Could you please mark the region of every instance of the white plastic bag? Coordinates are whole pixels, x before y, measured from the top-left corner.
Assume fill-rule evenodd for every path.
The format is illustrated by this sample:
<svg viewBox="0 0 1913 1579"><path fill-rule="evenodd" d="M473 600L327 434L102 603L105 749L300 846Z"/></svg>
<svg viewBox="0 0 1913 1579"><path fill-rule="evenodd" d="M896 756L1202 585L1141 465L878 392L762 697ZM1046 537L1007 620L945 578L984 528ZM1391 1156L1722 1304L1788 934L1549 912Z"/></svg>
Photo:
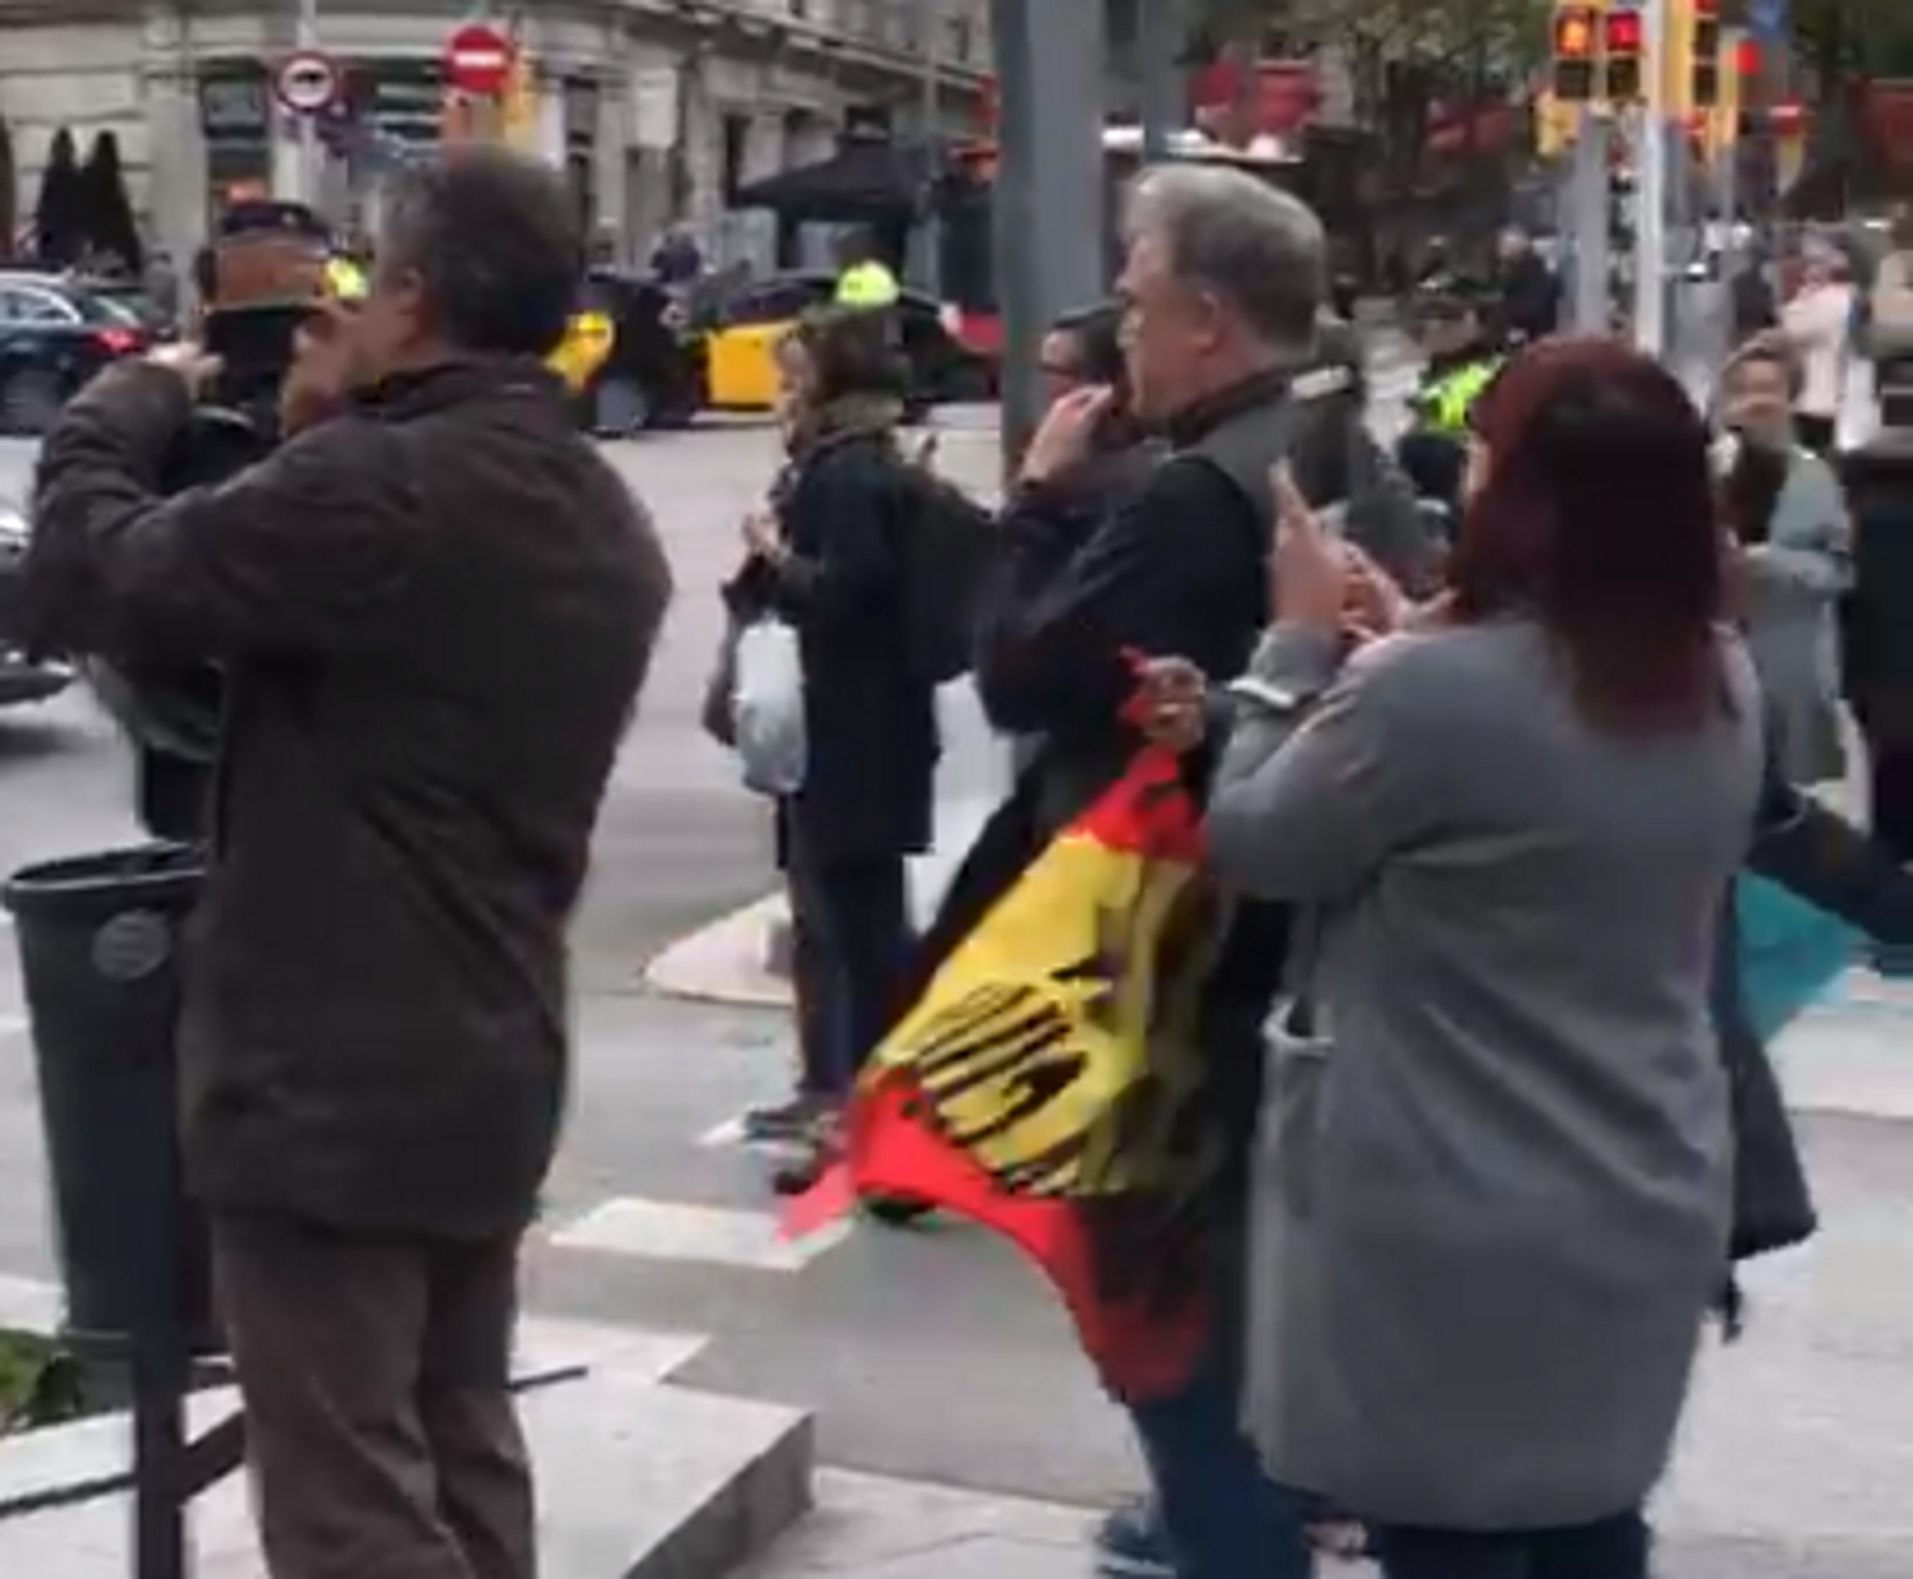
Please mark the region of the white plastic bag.
<svg viewBox="0 0 1913 1579"><path fill-rule="evenodd" d="M803 677L797 634L793 628L777 618L763 618L746 626L737 639L732 710L736 744L747 788L768 796L791 795L803 786L807 753L803 700Z"/></svg>

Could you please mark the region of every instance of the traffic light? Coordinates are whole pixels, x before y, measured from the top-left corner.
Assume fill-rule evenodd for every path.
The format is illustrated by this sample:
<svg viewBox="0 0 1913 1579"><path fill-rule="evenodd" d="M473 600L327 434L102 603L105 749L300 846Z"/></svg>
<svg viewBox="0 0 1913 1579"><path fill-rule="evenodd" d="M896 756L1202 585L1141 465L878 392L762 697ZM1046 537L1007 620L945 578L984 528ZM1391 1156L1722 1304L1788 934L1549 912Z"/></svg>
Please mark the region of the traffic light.
<svg viewBox="0 0 1913 1579"><path fill-rule="evenodd" d="M1591 4L1557 5L1553 19L1552 44L1552 92L1562 102L1587 103L1596 97L1599 45L1599 11Z"/></svg>
<svg viewBox="0 0 1913 1579"><path fill-rule="evenodd" d="M1691 105L1697 109L1713 109L1720 101L1722 46L1719 0L1693 0L1691 44Z"/></svg>
<svg viewBox="0 0 1913 1579"><path fill-rule="evenodd" d="M1643 93L1643 60L1645 33L1641 12L1630 8L1607 11L1603 19L1604 96L1613 103L1631 103L1641 100Z"/></svg>
<svg viewBox="0 0 1913 1579"><path fill-rule="evenodd" d="M1739 29L1724 30L1720 45L1720 79L1717 102L1709 112L1710 128L1706 141L1709 154L1716 160L1729 158L1738 140L1748 84L1758 81L1761 69L1759 44Z"/></svg>

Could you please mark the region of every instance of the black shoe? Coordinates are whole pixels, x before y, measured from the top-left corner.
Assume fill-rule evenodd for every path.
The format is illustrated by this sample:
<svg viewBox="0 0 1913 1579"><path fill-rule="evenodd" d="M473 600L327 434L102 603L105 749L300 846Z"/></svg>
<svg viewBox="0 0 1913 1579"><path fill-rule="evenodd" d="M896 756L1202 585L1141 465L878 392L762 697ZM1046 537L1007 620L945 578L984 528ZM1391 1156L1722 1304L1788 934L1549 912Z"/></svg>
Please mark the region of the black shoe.
<svg viewBox="0 0 1913 1579"><path fill-rule="evenodd" d="M800 1093L786 1102L747 1111L742 1121L744 1139L748 1142L770 1143L802 1141L812 1133L823 1110L823 1104L816 1098Z"/></svg>

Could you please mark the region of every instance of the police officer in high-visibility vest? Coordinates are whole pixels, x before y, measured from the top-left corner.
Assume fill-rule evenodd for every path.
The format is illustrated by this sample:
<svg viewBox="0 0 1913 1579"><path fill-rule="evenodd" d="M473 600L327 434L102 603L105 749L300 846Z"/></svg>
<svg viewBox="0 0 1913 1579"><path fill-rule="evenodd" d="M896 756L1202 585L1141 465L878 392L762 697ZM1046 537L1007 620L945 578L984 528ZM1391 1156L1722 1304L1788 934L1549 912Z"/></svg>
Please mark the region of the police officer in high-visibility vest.
<svg viewBox="0 0 1913 1579"><path fill-rule="evenodd" d="M859 232L849 238L842 249L840 267L834 297L836 305L853 309L889 312L895 308L901 295L899 281L891 268L881 260L873 240L868 234Z"/></svg>
<svg viewBox="0 0 1913 1579"><path fill-rule="evenodd" d="M356 303L364 300L369 290L369 282L366 271L356 260L345 254L334 254L325 265L324 280L327 295L340 302Z"/></svg>
<svg viewBox="0 0 1913 1579"><path fill-rule="evenodd" d="M1415 422L1398 446L1398 460L1420 497L1456 513L1466 464L1466 448L1475 404L1500 370L1504 359L1485 328L1477 301L1458 292L1438 295L1418 303L1421 343L1428 360L1419 386L1411 400Z"/></svg>

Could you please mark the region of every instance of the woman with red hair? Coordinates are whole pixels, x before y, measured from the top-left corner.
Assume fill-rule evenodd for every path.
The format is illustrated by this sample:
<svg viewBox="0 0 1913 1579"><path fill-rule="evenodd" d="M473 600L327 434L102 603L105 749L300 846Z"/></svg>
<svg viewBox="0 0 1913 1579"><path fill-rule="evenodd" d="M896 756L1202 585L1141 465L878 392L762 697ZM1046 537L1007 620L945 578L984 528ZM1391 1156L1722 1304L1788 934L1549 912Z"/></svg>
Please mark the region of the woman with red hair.
<svg viewBox="0 0 1913 1579"><path fill-rule="evenodd" d="M1271 1058L1250 1327L1250 1425L1275 1480L1332 1498L1372 1522L1388 1579L1647 1579L1649 1538L1641 1510L1668 1459L1694 1356L1728 1253L1732 1175L1728 1094L1708 1009L1721 899L1746 854L1762 776L1762 705L1752 665L1724 620L1727 577L1703 420L1673 377L1612 341L1545 341L1512 363L1478 404L1465 525L1435 617L1410 622L1287 489L1274 568L1274 622L1245 680L1207 815L1216 875L1246 897L1301 906L1308 1037L1286 1037Z"/></svg>

